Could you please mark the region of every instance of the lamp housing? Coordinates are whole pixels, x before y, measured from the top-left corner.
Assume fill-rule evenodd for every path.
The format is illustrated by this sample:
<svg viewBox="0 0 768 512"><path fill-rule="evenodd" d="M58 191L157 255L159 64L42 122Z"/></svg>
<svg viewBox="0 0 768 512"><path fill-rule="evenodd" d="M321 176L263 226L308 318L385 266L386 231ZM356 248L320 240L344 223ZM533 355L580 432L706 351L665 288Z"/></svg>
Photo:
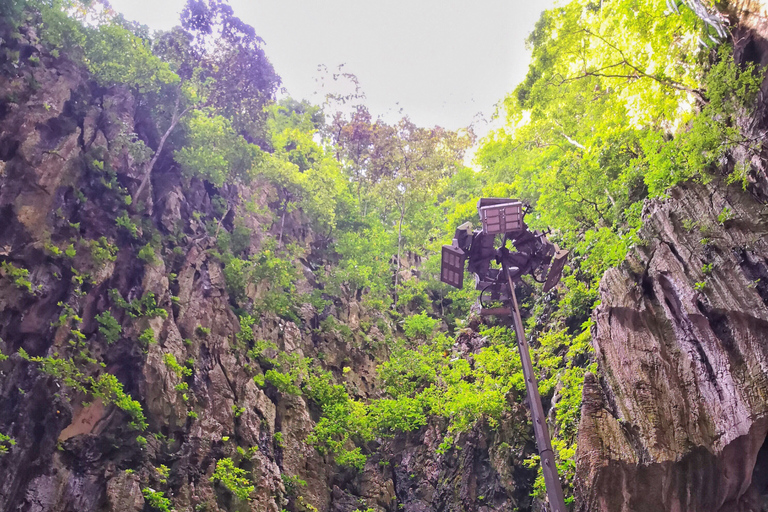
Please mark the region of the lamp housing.
<svg viewBox="0 0 768 512"><path fill-rule="evenodd" d="M467 255L465 251L458 246L458 242L455 238L452 245L443 245L441 259L441 281L459 289L463 288L464 271L464 267Z"/></svg>
<svg viewBox="0 0 768 512"><path fill-rule="evenodd" d="M490 198L481 198L478 204L478 212L482 223L483 233L491 235L517 232L524 229L523 219L524 215L522 202L508 199Z"/></svg>

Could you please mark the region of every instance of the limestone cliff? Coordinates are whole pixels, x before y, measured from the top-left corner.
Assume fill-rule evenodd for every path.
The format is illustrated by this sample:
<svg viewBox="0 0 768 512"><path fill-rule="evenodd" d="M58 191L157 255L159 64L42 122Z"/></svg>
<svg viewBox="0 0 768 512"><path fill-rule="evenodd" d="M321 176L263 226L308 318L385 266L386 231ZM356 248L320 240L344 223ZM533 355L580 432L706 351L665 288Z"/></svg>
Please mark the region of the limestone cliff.
<svg viewBox="0 0 768 512"><path fill-rule="evenodd" d="M602 377L586 378L578 443L578 478L580 482L580 510L601 511L764 511L768 492L766 467L768 448L764 448L768 426L768 242L768 211L763 203L741 190L710 186L690 185L674 189L669 200L650 202L643 213L646 219L641 241L621 267L608 271L601 282L601 303L592 315L595 322L593 342Z"/></svg>
<svg viewBox="0 0 768 512"><path fill-rule="evenodd" d="M234 212L249 231L250 250L257 251L266 232L277 229L260 212L279 209L279 192L263 180L246 187L221 187L183 178L171 155L160 155L143 210L123 200L137 189L141 176L125 134L134 132L152 148L159 138L139 103L127 89L98 87L83 70L62 56L47 53L30 28L17 35L4 34L0 82L0 350L0 432L15 442L3 441L0 456L0 511L161 511L169 497L176 511L250 510L255 511L419 511L530 509L534 471L521 466L534 447L526 434L524 408L506 416L497 430L480 424L457 440L458 449L438 456L441 426L437 423L370 448L373 455L362 472L341 468L305 442L319 416L315 406L307 400L255 382L270 367L248 353L249 346L237 340L240 324L231 307L214 234L231 230ZM258 319L253 338L274 343L286 353L316 358L360 398L377 396L375 366L386 355L385 332L394 326L384 317L371 317L358 303L337 300L321 312L304 303L300 317L290 320L269 314ZM297 210L279 224L280 234L311 253L297 290L306 295L313 289L311 251L320 243ZM255 487L246 501L211 479L220 459L237 457ZM95 397L90 391L99 375L114 375L117 380ZM228 201L233 215L215 216L214 196ZM110 312L121 328L106 335L104 312ZM330 316L350 334L317 327ZM483 345L469 333L464 339L471 352ZM151 246L137 243L135 233L153 238ZM146 429L130 427L130 421L147 423ZM246 293L257 297L263 290L249 288ZM142 418L130 400L141 405Z"/></svg>

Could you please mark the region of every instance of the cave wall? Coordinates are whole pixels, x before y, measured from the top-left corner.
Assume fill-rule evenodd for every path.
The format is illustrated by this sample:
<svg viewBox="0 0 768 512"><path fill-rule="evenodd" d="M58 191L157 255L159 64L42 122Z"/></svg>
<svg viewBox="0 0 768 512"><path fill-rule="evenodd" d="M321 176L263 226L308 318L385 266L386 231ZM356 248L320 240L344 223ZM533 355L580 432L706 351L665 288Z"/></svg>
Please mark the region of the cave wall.
<svg viewBox="0 0 768 512"><path fill-rule="evenodd" d="M594 312L593 344L601 378L591 375L585 380L582 414L578 437L577 470L579 511L764 511L758 503L767 490L752 484L752 476L768 430L768 211L764 203L745 191L720 184L689 184L672 189L670 198L647 203L640 240L620 267L607 271L600 285L601 302Z"/></svg>

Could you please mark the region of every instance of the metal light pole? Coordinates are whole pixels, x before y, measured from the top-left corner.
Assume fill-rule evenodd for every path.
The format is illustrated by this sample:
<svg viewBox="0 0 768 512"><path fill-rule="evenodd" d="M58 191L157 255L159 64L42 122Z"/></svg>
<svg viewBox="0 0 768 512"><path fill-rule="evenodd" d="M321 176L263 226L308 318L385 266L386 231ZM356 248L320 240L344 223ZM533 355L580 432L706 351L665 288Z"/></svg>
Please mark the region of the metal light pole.
<svg viewBox="0 0 768 512"><path fill-rule="evenodd" d="M458 228L452 244L443 246L441 269L441 281L461 289L463 285L464 264L468 261L468 270L475 273L477 289L491 292L491 297L496 300L509 300L512 307L481 309L481 315L495 315L510 314L513 319L532 418L536 444L539 452L549 502L552 512L566 512L562 487L559 478L545 416L516 297L514 282L527 272L540 282L544 282L544 292L548 291L557 284L566 261L567 251L562 251L548 241L543 233L529 231L523 220L526 211L521 202L509 199L483 198L478 202L478 210L482 223L482 230L472 232L470 224L466 223ZM539 280L534 273L548 267L546 280ZM501 248L494 248L494 241L497 235L503 235L504 241ZM491 268L490 262L494 259L501 265L501 270ZM511 240L516 250L511 253L505 246ZM508 286L510 293L504 294L502 289Z"/></svg>
<svg viewBox="0 0 768 512"><path fill-rule="evenodd" d="M508 269L505 264L502 269L507 278L510 291L511 313L514 323L515 329L531 413L536 444L538 449L549 502L553 512L566 512L563 492L558 473L544 412L530 355L529 347L527 343L516 297L514 284Z"/></svg>

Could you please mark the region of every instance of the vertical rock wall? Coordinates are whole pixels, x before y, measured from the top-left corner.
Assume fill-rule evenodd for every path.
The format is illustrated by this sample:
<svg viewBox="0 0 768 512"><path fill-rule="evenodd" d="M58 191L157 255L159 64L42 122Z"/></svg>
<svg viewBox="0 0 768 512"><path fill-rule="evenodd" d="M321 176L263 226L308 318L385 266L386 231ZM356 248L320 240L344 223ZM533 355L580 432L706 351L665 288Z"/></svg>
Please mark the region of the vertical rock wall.
<svg viewBox="0 0 768 512"><path fill-rule="evenodd" d="M763 448L768 426L768 208L746 192L721 186L688 185L674 188L668 200L649 202L644 211L645 223L639 243L620 267L608 271L601 282L601 303L594 312L593 342L602 380L590 375L586 380L578 441L577 468L579 510L613 512L667 511L714 512L763 510L767 494L765 468L767 451Z"/></svg>

